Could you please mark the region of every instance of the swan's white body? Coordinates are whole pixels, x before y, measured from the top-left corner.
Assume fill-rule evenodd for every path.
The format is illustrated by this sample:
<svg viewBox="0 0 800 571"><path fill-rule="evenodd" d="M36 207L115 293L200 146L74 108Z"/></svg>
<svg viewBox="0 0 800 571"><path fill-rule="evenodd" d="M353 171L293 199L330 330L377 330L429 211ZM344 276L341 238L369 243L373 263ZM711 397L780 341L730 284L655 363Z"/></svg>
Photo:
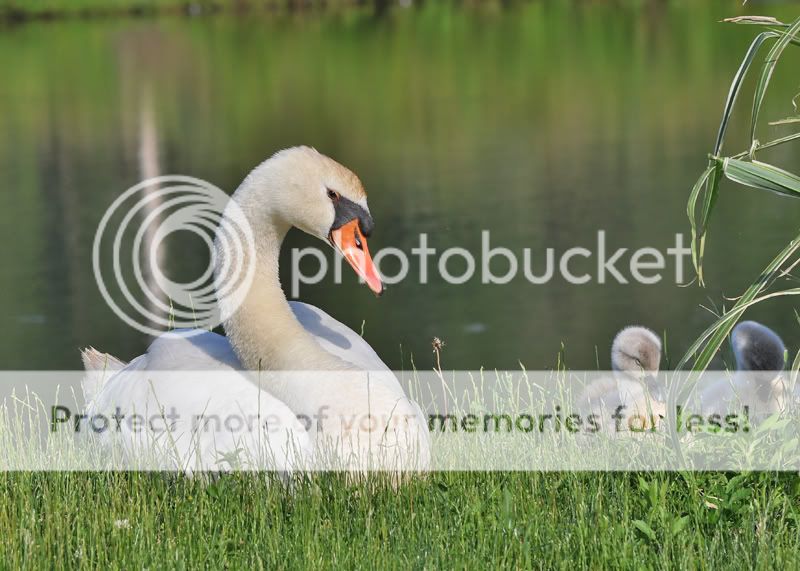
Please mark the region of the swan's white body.
<svg viewBox="0 0 800 571"><path fill-rule="evenodd" d="M666 412L665 404L651 395L642 383L617 375L618 376L599 378L588 385L579 398L579 409L585 413L596 415L596 423L606 432L644 431L659 425ZM614 416L620 416L618 421Z"/></svg>
<svg viewBox="0 0 800 571"><path fill-rule="evenodd" d="M732 413L740 413L743 407L747 406L752 418L759 419L785 410L792 405L796 397L795 392L782 372L785 366L785 345L776 333L762 324L752 321L743 321L736 326L731 334L731 342L736 363L736 372L729 378L722 378L698 387L696 399L701 412L705 415L717 414L723 416Z"/></svg>
<svg viewBox="0 0 800 571"><path fill-rule="evenodd" d="M658 424L666 412L665 404L658 396L651 393L647 380L654 380L659 370L661 351L661 342L658 336L647 328L636 326L626 328L619 332L612 343L611 362L614 375L597 379L588 384L579 396L577 402L579 409L586 414L595 415L597 424L606 431L640 431L652 428ZM613 416L620 416L619 420Z"/></svg>
<svg viewBox="0 0 800 571"><path fill-rule="evenodd" d="M758 373L737 371L729 378L717 379L712 383L700 386L697 398L700 411L705 416L716 414L723 416L741 413L744 406L748 407L751 418L759 419L787 409L794 401L794 394L788 385L788 380L782 375L776 372L770 373L762 372Z"/></svg>
<svg viewBox="0 0 800 571"><path fill-rule="evenodd" d="M310 465L312 449L307 431L291 410L243 374L229 343L223 336L203 331L175 330L156 339L145 353L126 365L111 363L104 369L96 369L83 385L88 399L87 414L90 418L100 415L106 418L122 415L122 420L96 436L101 445L119 452L126 467L155 470L202 471L225 471L231 469L269 469L286 472ZM85 351L84 360L95 358L95 363L86 363L88 368L105 363L105 355ZM137 416L145 421L132 421Z"/></svg>
<svg viewBox="0 0 800 571"><path fill-rule="evenodd" d="M101 383L96 373L87 376L87 393L92 411L107 411L119 406L132 410L175 407L183 417L240 412L252 415L272 415L281 430L271 430L265 440L278 460L272 464L277 469L289 469L313 455L314 469L377 470L425 469L429 460L428 427L417 405L409 400L391 371L360 336L319 309L303 303L287 303L278 278L278 258L283 237L293 225L326 241L331 240L340 218L340 203L359 216L360 225L369 217L364 190L355 174L311 148L299 147L280 152L252 171L231 199L247 217L256 241L255 252L234 251L217 240L217 284L229 278L225 269L254 263L255 277L252 287L235 304L225 296L218 299L228 337L206 332L180 332L163 335L142 355ZM209 466L221 457L264 446L265 436L258 427L238 441L225 427L200 434L200 445L191 446L189 435L177 454L185 465ZM102 369L102 362L117 363L115 358L85 352L86 370ZM139 453L146 444L127 432L121 436L126 446ZM156 390L132 380L142 378L141 372L155 373L158 378ZM214 381L214 374L192 383L185 371L217 372L223 381ZM281 457L291 450L300 452L299 459ZM365 238L355 229L359 251ZM352 250L342 253L355 266ZM255 375L238 371L263 372Z"/></svg>

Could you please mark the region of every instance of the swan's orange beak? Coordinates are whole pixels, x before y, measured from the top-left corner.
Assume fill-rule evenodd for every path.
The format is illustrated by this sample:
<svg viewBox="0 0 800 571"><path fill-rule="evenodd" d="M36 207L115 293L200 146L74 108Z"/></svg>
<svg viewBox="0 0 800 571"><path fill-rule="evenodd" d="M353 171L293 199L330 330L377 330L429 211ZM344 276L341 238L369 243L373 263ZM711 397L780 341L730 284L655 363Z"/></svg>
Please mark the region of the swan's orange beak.
<svg viewBox="0 0 800 571"><path fill-rule="evenodd" d="M330 232L330 241L349 263L357 274L362 278L376 295L381 295L384 290L384 286L370 255L366 240L359 227L359 220L355 219Z"/></svg>

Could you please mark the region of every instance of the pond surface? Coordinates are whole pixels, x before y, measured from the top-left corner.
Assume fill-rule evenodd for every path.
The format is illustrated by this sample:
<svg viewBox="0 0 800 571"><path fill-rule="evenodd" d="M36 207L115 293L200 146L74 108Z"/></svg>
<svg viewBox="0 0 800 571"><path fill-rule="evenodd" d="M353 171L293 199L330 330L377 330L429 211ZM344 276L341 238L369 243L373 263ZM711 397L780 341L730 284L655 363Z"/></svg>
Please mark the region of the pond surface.
<svg viewBox="0 0 800 571"><path fill-rule="evenodd" d="M435 249L458 246L479 252L482 229L491 231L492 244L541 256L546 248L593 247L598 229L606 231L609 248L650 246L666 251L679 232L689 236L685 201L712 145L728 84L755 30L716 23L742 9L736 2L688 2L617 4L529 2L506 9L454 7L432 2L376 17L368 11L184 19L65 21L0 29L0 316L0 368L79 368L78 347L92 345L127 359L140 353L150 340L118 319L103 301L92 274L91 253L95 228L112 200L144 176L140 150L146 139L155 146L158 172L199 176L231 193L250 169L278 149L297 144L312 145L356 171L364 181L377 227L370 248L396 247L409 252L424 232ZM300 289L300 298L322 308L364 334L390 367L432 366L431 337L444 339L443 366L454 368L554 367L563 343L568 367L608 367L608 344L619 327L636 322L665 333L672 362L713 319L708 311L741 291L797 231L800 203L725 184L709 237L706 288L677 286L669 271L657 285L570 284L559 278L538 286L519 278L504 285L448 285L435 271L425 285L409 280L393 286L378 300L348 275L341 286L327 281ZM775 119L792 114L790 99L797 92L796 55L791 53L777 70L764 118ZM751 313L779 331L792 349L800 343L792 301L778 301ZM176 277L195 275L208 262L203 248L178 243L164 254ZM726 144L731 151L746 147L747 100ZM795 171L800 170L798 146L781 148L763 156ZM761 141L788 133L786 127L764 127ZM772 15L791 18L789 6L768 4ZM314 243L300 234L291 236L286 248Z"/></svg>

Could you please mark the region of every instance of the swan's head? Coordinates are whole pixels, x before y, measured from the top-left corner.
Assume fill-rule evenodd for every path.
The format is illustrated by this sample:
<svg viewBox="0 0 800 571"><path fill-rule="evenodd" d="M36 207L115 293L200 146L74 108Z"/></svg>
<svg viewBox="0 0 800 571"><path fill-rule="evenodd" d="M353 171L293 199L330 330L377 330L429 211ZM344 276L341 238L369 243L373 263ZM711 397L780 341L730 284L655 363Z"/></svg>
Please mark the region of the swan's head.
<svg viewBox="0 0 800 571"><path fill-rule="evenodd" d="M747 371L780 371L784 369L785 363L785 345L779 336L769 328L754 321L744 321L736 326L731 335L733 350L738 370Z"/></svg>
<svg viewBox="0 0 800 571"><path fill-rule="evenodd" d="M351 171L332 159L309 147L301 146L280 151L253 170L241 186L257 190L249 194L244 200L258 203L249 207L262 211L258 215L269 215L274 223L295 227L328 243L340 252L375 294L381 295L383 288L382 281L372 260L367 245L367 239L375 226L368 207L366 193L360 179Z"/></svg>
<svg viewBox="0 0 800 571"><path fill-rule="evenodd" d="M661 339L652 331L642 326L630 326L620 331L615 338L612 345L611 357L613 369L624 373L628 376L638 380L647 381L653 381L659 370L661 357Z"/></svg>

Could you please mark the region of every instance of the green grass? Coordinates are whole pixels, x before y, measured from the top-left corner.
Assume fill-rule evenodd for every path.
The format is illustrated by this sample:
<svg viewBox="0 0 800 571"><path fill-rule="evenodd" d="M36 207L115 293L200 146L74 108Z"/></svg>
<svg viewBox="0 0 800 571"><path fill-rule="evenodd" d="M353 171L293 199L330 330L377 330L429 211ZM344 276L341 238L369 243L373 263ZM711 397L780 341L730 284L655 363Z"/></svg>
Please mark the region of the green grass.
<svg viewBox="0 0 800 571"><path fill-rule="evenodd" d="M609 568L768 569L800 566L800 478L796 472L689 472L673 473L549 472L442 472L415 476L396 489L379 474L354 483L341 474L297 475L288 485L270 474L233 473L214 480L177 474L135 472L0 472L0 569L33 568L282 568L471 568L500 566L514 568ZM27 465L35 465L41 450L15 435L19 422L5 422L0 445L6 458L17 458L11 451L32 454ZM794 430L798 421L786 420L756 429L789 444L797 439L775 429ZM722 442L734 457L748 457L747 450L762 449L769 457L775 449L747 439L742 452L731 441ZM24 406L18 419L41 427L40 407ZM556 447L543 445L539 465L546 463L548 451L567 457L571 446ZM47 459L56 463L71 447L48 446ZM631 439L630 460L637 458L637 439ZM701 440L691 447L697 454Z"/></svg>
<svg viewBox="0 0 800 571"><path fill-rule="evenodd" d="M460 568L502 565L519 568L659 568L663 567L752 569L797 566L800 557L798 525L800 494L797 475L656 474L542 473L435 474L414 480L397 491L375 480L359 485L347 484L341 477L322 474L289 490L263 476L238 474L227 476L214 483L158 474L17 473L0 475L0 565L4 568L241 568L341 568Z"/></svg>

